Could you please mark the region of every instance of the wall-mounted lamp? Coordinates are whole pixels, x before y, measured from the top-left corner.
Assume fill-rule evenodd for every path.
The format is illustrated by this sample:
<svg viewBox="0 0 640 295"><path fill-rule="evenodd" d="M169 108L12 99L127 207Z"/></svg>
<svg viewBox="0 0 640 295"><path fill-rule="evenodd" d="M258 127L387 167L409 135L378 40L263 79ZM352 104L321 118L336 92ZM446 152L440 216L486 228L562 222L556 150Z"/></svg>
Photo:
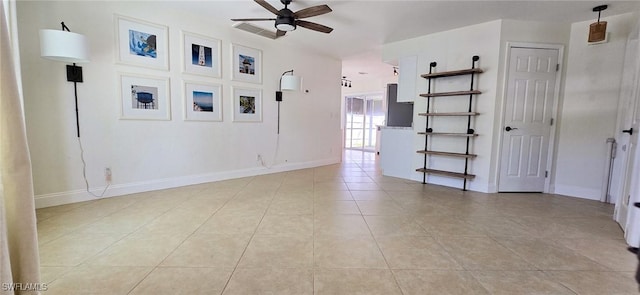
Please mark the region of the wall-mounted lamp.
<svg viewBox="0 0 640 295"><path fill-rule="evenodd" d="M61 21L62 30L40 30L40 41L41 57L61 62L73 63L73 65L67 65L67 81L74 83L75 104L77 132L77 137L80 137L78 113L77 82L83 83L82 68L76 65L76 63L84 63L89 62L89 48L87 38L83 35L70 32L69 28Z"/></svg>
<svg viewBox="0 0 640 295"><path fill-rule="evenodd" d="M278 103L277 126L277 134L279 134L280 122L280 103L282 100L282 91L298 91L301 86L301 77L293 75L293 70L290 70L283 73L280 78L278 91L276 91L276 100Z"/></svg>
<svg viewBox="0 0 640 295"><path fill-rule="evenodd" d="M346 76L342 76L341 82L341 86L346 87L352 88L351 84L351 80L347 80L346 78L347 78Z"/></svg>
<svg viewBox="0 0 640 295"><path fill-rule="evenodd" d="M398 76L398 67L393 67L393 72L394 76Z"/></svg>
<svg viewBox="0 0 640 295"><path fill-rule="evenodd" d="M598 18L596 23L590 24L589 31L588 42L591 43L606 41L606 33L607 21L600 21L601 11L608 9L608 5L601 5L593 8L593 12L598 12Z"/></svg>

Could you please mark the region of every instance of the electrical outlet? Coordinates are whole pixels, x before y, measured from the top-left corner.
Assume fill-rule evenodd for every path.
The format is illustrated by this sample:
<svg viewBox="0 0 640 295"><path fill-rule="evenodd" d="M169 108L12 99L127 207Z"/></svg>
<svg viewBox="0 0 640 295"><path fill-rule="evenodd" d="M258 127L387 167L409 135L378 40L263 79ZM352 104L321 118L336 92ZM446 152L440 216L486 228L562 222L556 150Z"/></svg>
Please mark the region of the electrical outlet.
<svg viewBox="0 0 640 295"><path fill-rule="evenodd" d="M105 167L105 181L109 183L112 181L112 173L111 168L107 167L106 169Z"/></svg>

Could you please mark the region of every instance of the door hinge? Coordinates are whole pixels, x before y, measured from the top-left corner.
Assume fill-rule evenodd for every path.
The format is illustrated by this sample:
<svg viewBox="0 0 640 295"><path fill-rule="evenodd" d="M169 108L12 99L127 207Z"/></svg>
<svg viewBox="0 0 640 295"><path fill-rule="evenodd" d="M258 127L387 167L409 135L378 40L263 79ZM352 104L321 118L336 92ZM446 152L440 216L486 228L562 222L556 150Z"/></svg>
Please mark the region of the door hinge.
<svg viewBox="0 0 640 295"><path fill-rule="evenodd" d="M554 120L552 117L550 120L550 126L553 126L554 122Z"/></svg>
<svg viewBox="0 0 640 295"><path fill-rule="evenodd" d="M556 72L559 71L560 67L560 64L558 64L560 63L556 64Z"/></svg>
<svg viewBox="0 0 640 295"><path fill-rule="evenodd" d="M548 176L548 171L545 171L545 178L549 177Z"/></svg>

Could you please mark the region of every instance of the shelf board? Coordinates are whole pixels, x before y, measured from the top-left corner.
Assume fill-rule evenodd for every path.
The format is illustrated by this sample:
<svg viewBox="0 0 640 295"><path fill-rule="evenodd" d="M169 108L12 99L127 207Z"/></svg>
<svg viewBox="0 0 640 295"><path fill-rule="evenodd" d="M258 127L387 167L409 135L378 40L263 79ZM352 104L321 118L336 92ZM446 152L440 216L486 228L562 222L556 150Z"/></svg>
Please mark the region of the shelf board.
<svg viewBox="0 0 640 295"><path fill-rule="evenodd" d="M478 136L478 134L457 133L448 133L430 132L419 132L416 134L423 135L435 135L450 136L467 137L471 137Z"/></svg>
<svg viewBox="0 0 640 295"><path fill-rule="evenodd" d="M474 158L478 156L475 154L454 153L450 152L434 151L423 150L420 150L416 153L431 155L448 156L455 157L470 158Z"/></svg>
<svg viewBox="0 0 640 295"><path fill-rule="evenodd" d="M430 174L447 176L451 177L462 178L471 179L475 178L475 175L471 174L467 174L455 172L446 171L431 169L419 168L415 170L418 172Z"/></svg>
<svg viewBox="0 0 640 295"><path fill-rule="evenodd" d="M480 114L476 112L447 112L445 113L420 113L417 115L424 116L475 116Z"/></svg>
<svg viewBox="0 0 640 295"><path fill-rule="evenodd" d="M484 71L483 70L479 68L475 68L473 69L468 69L451 71L435 73L421 75L421 77L426 78L436 78L454 76L473 74L477 73L481 73Z"/></svg>
<svg viewBox="0 0 640 295"><path fill-rule="evenodd" d="M468 91L454 91L450 92L430 93L420 94L421 97L436 97L453 96L470 95L481 94L482 92L478 90L472 90Z"/></svg>

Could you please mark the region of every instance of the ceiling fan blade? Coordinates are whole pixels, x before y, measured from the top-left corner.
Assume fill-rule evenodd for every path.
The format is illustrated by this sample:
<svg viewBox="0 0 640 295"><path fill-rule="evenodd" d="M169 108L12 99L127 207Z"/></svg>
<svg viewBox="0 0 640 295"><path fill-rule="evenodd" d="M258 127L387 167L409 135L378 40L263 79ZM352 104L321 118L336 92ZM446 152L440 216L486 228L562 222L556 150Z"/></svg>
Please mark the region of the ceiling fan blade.
<svg viewBox="0 0 640 295"><path fill-rule="evenodd" d="M269 11L277 15L279 15L279 10L274 7L264 0L253 0L257 3Z"/></svg>
<svg viewBox="0 0 640 295"><path fill-rule="evenodd" d="M306 18L320 15L328 13L332 11L332 9L327 5L318 5L316 6L310 7L303 9L300 10L294 13L294 17L297 18Z"/></svg>
<svg viewBox="0 0 640 295"><path fill-rule="evenodd" d="M231 19L231 21L274 21L277 19L267 18L245 18L241 19Z"/></svg>
<svg viewBox="0 0 640 295"><path fill-rule="evenodd" d="M333 28L328 27L323 25L307 21L301 20L296 20L296 25L312 30L324 33L329 33L333 31Z"/></svg>
<svg viewBox="0 0 640 295"><path fill-rule="evenodd" d="M284 36L286 33L286 31L278 30L277 30L276 34L276 38Z"/></svg>

